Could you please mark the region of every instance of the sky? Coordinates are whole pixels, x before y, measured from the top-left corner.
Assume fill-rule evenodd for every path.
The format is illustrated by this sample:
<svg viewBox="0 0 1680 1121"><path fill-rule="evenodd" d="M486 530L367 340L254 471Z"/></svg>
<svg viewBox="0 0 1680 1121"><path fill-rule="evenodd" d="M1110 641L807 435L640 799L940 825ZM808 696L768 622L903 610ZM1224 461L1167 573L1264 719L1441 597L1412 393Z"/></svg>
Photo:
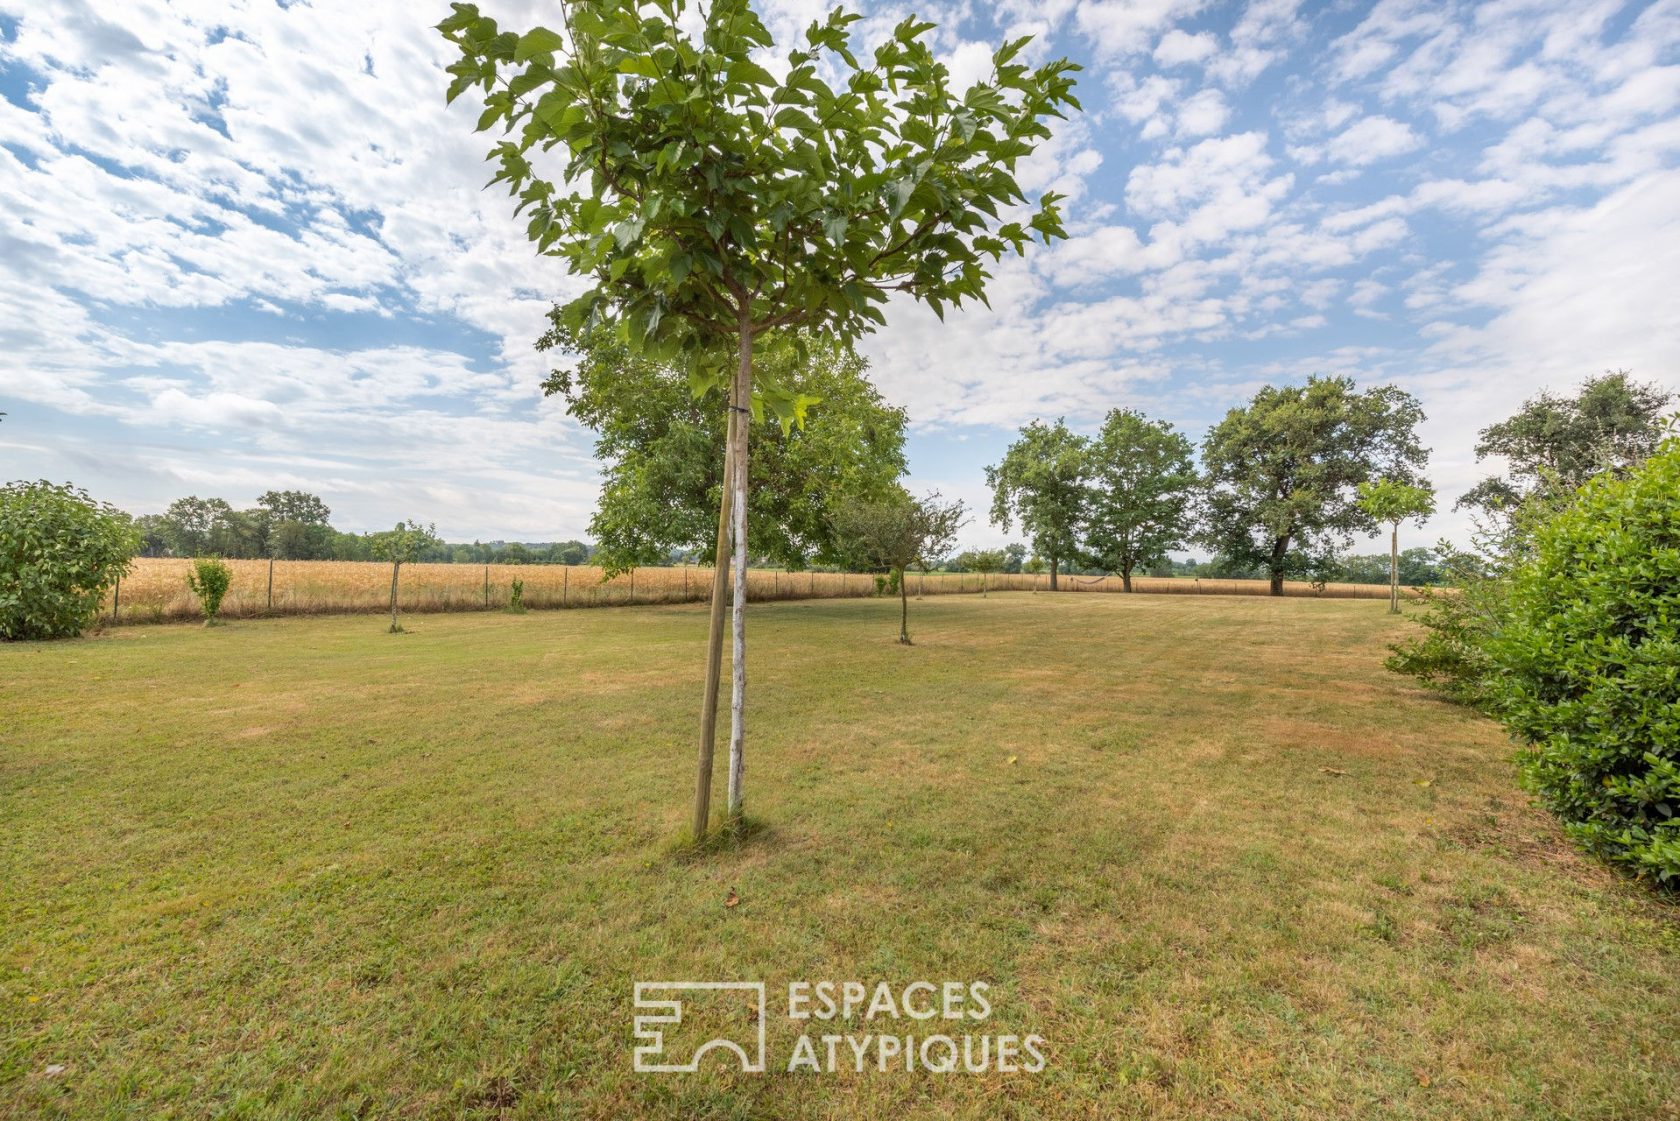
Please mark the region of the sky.
<svg viewBox="0 0 1680 1121"><path fill-rule="evenodd" d="M1417 541L1466 535L1450 502L1495 465L1475 463L1475 434L1542 389L1562 391L1607 368L1680 389L1680 1L1538 0L1493 3L1144 0L861 3L865 45L913 10L939 24L934 43L960 83L984 75L990 44L1032 33L1031 56L1082 62L1079 114L1021 168L1024 188L1065 192L1069 239L996 268L990 307L936 316L907 301L889 307L889 326L861 344L883 396L909 411L911 485L964 498L977 513L963 542L999 544L983 476L1023 423L1059 417L1089 433L1117 406L1171 421L1194 439L1259 388L1325 373L1402 386L1423 402L1430 477L1446 501ZM550 304L579 290L557 260L536 257L490 175L470 98L444 106L449 45L431 28L448 9L407 0L0 1L0 412L0 477L65 479L138 514L190 493L248 506L262 490L297 487L322 495L342 530L385 529L401 517L433 521L448 540L582 538L600 485L591 437L539 390L552 361L532 349ZM788 42L829 6L810 0L758 0L777 42ZM515 30L542 22L553 1L481 5Z"/></svg>

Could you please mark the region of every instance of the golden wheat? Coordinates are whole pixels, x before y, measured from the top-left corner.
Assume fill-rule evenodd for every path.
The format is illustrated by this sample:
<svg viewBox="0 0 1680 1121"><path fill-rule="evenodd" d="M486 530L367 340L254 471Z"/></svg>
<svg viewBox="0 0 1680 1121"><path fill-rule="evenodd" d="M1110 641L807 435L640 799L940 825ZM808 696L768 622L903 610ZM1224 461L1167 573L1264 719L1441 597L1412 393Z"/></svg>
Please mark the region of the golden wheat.
<svg viewBox="0 0 1680 1121"><path fill-rule="evenodd" d="M536 609L705 600L709 594L711 569L697 566L639 569L604 581L602 569L592 566L528 565L476 565L439 563L405 565L398 585L401 610L418 612L499 609L509 606L513 580L523 582L523 605ZM371 562L229 560L233 578L221 612L230 617L294 614L376 612L389 608L390 565ZM199 617L200 609L185 581L193 562L176 558L139 558L117 588L117 597L106 596L103 615L124 622L149 622ZM748 575L749 600L862 597L877 594L876 577L866 574L754 570ZM1265 581L1137 577L1132 581L1137 592L1163 594L1258 595L1268 590ZM983 580L979 574L911 573L909 590L918 595L978 593ZM1340 598L1387 598L1387 588L1371 585L1289 583L1286 594ZM987 589L1048 591L1047 574L993 574L984 578ZM1073 593L1119 592L1122 585L1118 577L1062 576L1061 591Z"/></svg>

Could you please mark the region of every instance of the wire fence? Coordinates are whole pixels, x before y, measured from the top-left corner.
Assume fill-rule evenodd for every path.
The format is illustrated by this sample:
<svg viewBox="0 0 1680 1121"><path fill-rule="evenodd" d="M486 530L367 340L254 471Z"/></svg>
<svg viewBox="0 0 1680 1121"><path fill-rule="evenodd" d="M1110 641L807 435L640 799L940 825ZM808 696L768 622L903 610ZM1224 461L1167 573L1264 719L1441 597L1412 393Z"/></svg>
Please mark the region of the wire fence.
<svg viewBox="0 0 1680 1121"><path fill-rule="evenodd" d="M521 603L531 610L706 601L710 596L712 568L699 566L641 568L606 579L601 567L552 565L478 565L439 563L403 565L399 582L399 609L411 612L504 610L510 606L515 580L521 583ZM233 578L221 609L223 617L248 618L265 616L381 612L389 609L391 567L380 562L227 560ZM104 598L103 617L113 623L145 623L198 618L202 612L186 581L193 561L183 558L138 558L129 574ZM748 572L748 601L869 597L879 594L880 583L874 574L753 569ZM977 594L992 591L1051 591L1048 574L911 573L907 580L912 595ZM1268 595L1267 581L1133 577L1134 592L1146 594ZM1386 585L1285 583L1285 595L1324 598L1387 599ZM1058 580L1060 594L1122 593L1121 578L1063 575Z"/></svg>

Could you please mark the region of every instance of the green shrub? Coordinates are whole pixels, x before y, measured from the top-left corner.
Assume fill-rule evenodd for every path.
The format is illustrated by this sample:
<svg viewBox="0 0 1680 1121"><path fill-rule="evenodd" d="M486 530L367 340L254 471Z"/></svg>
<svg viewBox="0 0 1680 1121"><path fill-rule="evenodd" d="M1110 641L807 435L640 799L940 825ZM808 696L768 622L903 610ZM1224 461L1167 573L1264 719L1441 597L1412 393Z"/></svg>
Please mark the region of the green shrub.
<svg viewBox="0 0 1680 1121"><path fill-rule="evenodd" d="M206 618L206 627L215 624L224 598L231 581L231 570L221 559L212 557L194 559L194 572L188 575L187 582L190 589L198 599Z"/></svg>
<svg viewBox="0 0 1680 1121"><path fill-rule="evenodd" d="M103 595L128 567L140 540L126 515L67 484L61 486L44 482L12 483L0 489L0 640L42 639L75 636L96 620Z"/></svg>
<svg viewBox="0 0 1680 1121"><path fill-rule="evenodd" d="M1505 620L1484 645L1493 669L1487 680L1499 716L1524 745L1521 758L1526 783L1563 819L1570 835L1593 851L1670 889L1680 889L1680 441L1670 441L1655 456L1623 478L1605 475L1582 487L1571 504L1535 532L1533 558L1512 574Z"/></svg>
<svg viewBox="0 0 1680 1121"><path fill-rule="evenodd" d="M523 600L524 585L522 580L515 578L512 582L508 609L510 613L524 613L526 609Z"/></svg>
<svg viewBox="0 0 1680 1121"><path fill-rule="evenodd" d="M1505 584L1492 577L1478 577L1460 582L1450 590L1424 589L1420 594L1428 609L1417 620L1426 633L1392 645L1385 665L1391 671L1411 676L1459 703L1486 710L1489 704L1489 659L1484 647L1504 607Z"/></svg>

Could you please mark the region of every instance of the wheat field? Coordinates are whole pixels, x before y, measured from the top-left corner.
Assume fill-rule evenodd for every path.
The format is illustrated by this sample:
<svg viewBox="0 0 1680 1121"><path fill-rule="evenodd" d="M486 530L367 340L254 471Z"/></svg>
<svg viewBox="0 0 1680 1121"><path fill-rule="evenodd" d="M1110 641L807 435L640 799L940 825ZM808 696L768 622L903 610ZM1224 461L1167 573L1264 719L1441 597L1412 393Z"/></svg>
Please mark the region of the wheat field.
<svg viewBox="0 0 1680 1121"><path fill-rule="evenodd" d="M698 566L643 568L607 579L599 566L481 565L433 563L405 565L399 583L399 607L412 612L477 611L507 608L515 579L522 582L524 606L536 609L702 601L709 596L711 568ZM374 612L388 610L391 568L381 562L228 560L233 579L221 611L227 617ZM107 622L140 623L198 618L201 612L185 581L193 563L187 558L138 558L102 607ZM865 597L877 594L876 578L871 574L753 569L748 576L749 600ZM975 594L985 589L999 591L1050 591L1047 574L912 573L909 580L913 595ZM1138 577L1132 581L1137 592L1157 594L1264 595L1265 581ZM1324 598L1387 598L1387 588L1375 585L1289 583L1286 594ZM1119 577L1061 576L1059 591L1072 594L1121 592Z"/></svg>

